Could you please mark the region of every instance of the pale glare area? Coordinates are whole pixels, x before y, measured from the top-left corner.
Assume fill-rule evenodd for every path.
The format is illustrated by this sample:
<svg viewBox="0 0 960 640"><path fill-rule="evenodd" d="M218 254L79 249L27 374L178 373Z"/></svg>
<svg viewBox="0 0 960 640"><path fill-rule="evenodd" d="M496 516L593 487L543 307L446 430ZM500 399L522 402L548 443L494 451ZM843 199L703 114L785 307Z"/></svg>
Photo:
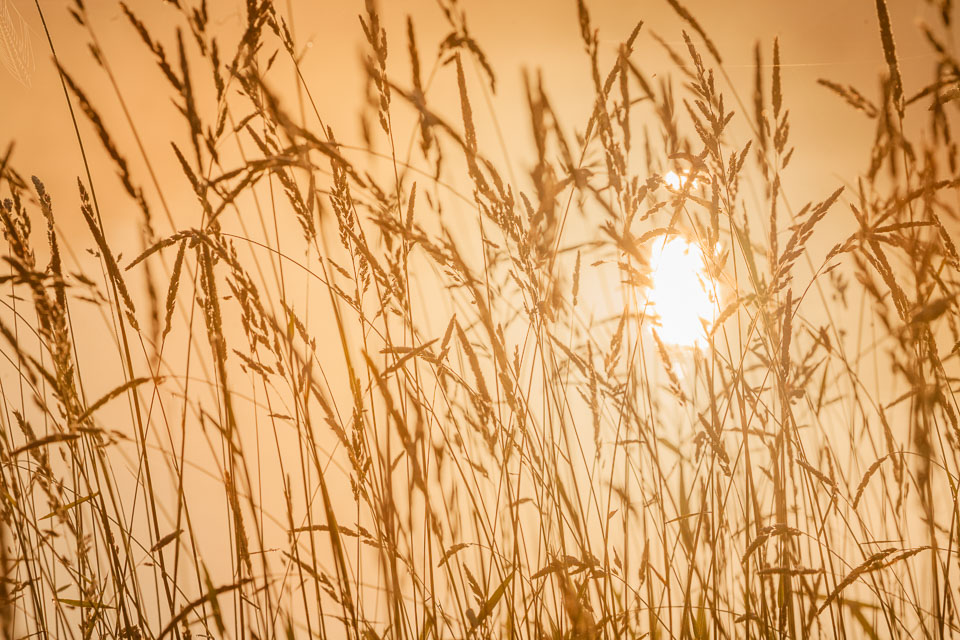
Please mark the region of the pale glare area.
<svg viewBox="0 0 960 640"><path fill-rule="evenodd" d="M718 302L713 292L716 288L706 272L702 251L699 246L680 237L674 237L665 241L661 248L654 249L651 262L652 272L652 285L648 294L648 301L661 326L657 330L659 336L665 343L680 346L702 346L705 342L704 321L709 327L716 315Z"/></svg>
<svg viewBox="0 0 960 640"><path fill-rule="evenodd" d="M674 189L679 189L682 185L684 181L682 181L680 176L675 172L671 170L664 176L664 180L668 186Z"/></svg>
<svg viewBox="0 0 960 640"><path fill-rule="evenodd" d="M684 172L682 176L671 170L666 173L663 177L665 183L671 188L675 190L681 189L686 183L688 179L688 173ZM698 186L698 181L694 178L692 185L694 187Z"/></svg>

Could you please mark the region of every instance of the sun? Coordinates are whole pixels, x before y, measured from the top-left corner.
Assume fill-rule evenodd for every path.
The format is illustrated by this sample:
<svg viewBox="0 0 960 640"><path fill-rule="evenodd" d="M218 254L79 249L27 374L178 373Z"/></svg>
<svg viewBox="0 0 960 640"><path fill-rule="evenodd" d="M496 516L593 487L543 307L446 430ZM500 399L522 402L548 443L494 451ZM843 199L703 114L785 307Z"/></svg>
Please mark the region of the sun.
<svg viewBox="0 0 960 640"><path fill-rule="evenodd" d="M689 172L684 171L683 174L679 174L672 170L669 170L663 177L664 182L676 192L685 186L689 178ZM699 182L695 177L690 186L697 187Z"/></svg>
<svg viewBox="0 0 960 640"><path fill-rule="evenodd" d="M707 273L701 248L681 237L676 236L662 242L656 242L651 256L652 284L648 293L649 309L659 321L658 334L665 343L678 346L699 347L706 343L705 323L708 328L717 316L718 303L715 283Z"/></svg>

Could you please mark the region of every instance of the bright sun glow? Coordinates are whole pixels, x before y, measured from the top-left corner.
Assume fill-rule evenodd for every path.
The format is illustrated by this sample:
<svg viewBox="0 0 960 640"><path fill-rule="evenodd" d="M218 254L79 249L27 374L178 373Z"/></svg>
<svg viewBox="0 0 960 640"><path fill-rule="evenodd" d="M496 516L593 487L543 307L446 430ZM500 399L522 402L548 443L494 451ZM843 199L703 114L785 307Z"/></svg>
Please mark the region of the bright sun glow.
<svg viewBox="0 0 960 640"><path fill-rule="evenodd" d="M671 188L675 190L680 190L686 183L688 179L688 172L684 172L683 175L678 174L674 171L670 170L663 177L664 182ZM692 186L694 187L698 186L698 179L693 179Z"/></svg>
<svg viewBox="0 0 960 640"><path fill-rule="evenodd" d="M680 237L672 237L664 243L656 242L652 254L652 285L649 292L648 301L661 326L657 330L664 343L683 346L701 346L706 340L703 321L709 326L717 315L717 301L713 293L714 286L706 271L702 252L699 246Z"/></svg>

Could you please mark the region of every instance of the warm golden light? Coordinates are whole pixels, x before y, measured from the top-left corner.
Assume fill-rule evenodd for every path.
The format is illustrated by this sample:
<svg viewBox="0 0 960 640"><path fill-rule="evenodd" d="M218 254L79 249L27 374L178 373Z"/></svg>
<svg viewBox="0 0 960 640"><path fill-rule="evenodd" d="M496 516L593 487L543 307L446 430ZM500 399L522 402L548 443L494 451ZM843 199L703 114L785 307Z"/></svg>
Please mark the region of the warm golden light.
<svg viewBox="0 0 960 640"><path fill-rule="evenodd" d="M651 260L652 272L652 285L648 294L649 311L659 320L658 334L665 343L681 346L701 346L705 341L704 321L709 327L716 315L717 307L714 284L706 272L702 251L699 246L680 237L673 237L661 243L656 243Z"/></svg>
<svg viewBox="0 0 960 640"><path fill-rule="evenodd" d="M0 328L0 639L284 640L288 637L403 640L754 638L776 640L918 637L960 639L960 165L960 0L846 2L547 0L496 2L445 0L0 0Z"/></svg>

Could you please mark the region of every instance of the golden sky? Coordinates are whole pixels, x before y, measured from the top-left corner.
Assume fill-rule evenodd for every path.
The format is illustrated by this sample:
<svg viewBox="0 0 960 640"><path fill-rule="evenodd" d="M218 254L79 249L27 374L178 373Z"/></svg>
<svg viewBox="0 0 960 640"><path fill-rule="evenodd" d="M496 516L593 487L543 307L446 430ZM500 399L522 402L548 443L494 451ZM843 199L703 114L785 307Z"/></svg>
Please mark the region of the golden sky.
<svg viewBox="0 0 960 640"><path fill-rule="evenodd" d="M815 82L820 77L855 86L867 95L874 95L884 63L871 0L796 2L733 0L724 2L692 1L687 6L719 46L730 85L723 89L750 107L754 72L753 43L761 39L765 64L770 64L773 36L780 37L785 96L790 106L793 140L802 140L787 179L787 193L800 201L805 183L831 177L844 180L867 163L864 155L872 135L871 124ZM467 0L462 3L472 35L481 44L498 74L497 92L491 103L506 141L520 140L510 149L520 157L531 145L520 70L542 70L547 89L568 130L581 130L593 101L589 65L580 40L575 2L556 0ZM3 0L26 20L36 65L28 87L0 68L0 145L16 142L15 164L23 174L38 174L48 183L55 198L73 197L80 157L60 86L36 9L28 0ZM291 0L277 4L288 12L299 46L309 46L303 61L304 74L326 123L333 126L342 142L359 142L357 107L362 104L364 83L360 57L364 42L357 14L364 10L360 0L314 1ZM168 143L172 129L184 133L166 87L148 52L114 1L96 0L88 3L92 24L146 148L159 173L179 172ZM590 1L592 20L600 32L601 53L611 57L637 21L645 21L634 59L650 77L671 72L672 64L651 34L656 33L679 48L681 23L666 2ZM122 149L136 148L108 80L87 51L88 35L68 14L66 0L42 1L55 46L67 69L87 91ZM447 31L437 4L429 0L381 2L390 50L388 69L403 87L409 85L409 60L406 49L405 18L412 15L426 73L431 67L437 45ZM909 84L911 79L929 80L931 55L915 24L931 11L926 2L895 2L890 7L907 94L922 87ZM154 1L131 3L131 7L153 30L169 51L176 51L172 36L176 10ZM209 2L214 27L235 35L242 22L242 1ZM457 117L458 103L444 104L444 96L454 98L449 72L431 96L431 107ZM294 103L293 83L285 76L275 78L275 86ZM95 173L113 171L102 165L103 154L91 143ZM107 220L112 230L122 234L125 222L121 216ZM480 128L492 121L487 109L478 118ZM143 168L137 156L127 153L136 173ZM84 136L93 137L91 130L83 123Z"/></svg>

